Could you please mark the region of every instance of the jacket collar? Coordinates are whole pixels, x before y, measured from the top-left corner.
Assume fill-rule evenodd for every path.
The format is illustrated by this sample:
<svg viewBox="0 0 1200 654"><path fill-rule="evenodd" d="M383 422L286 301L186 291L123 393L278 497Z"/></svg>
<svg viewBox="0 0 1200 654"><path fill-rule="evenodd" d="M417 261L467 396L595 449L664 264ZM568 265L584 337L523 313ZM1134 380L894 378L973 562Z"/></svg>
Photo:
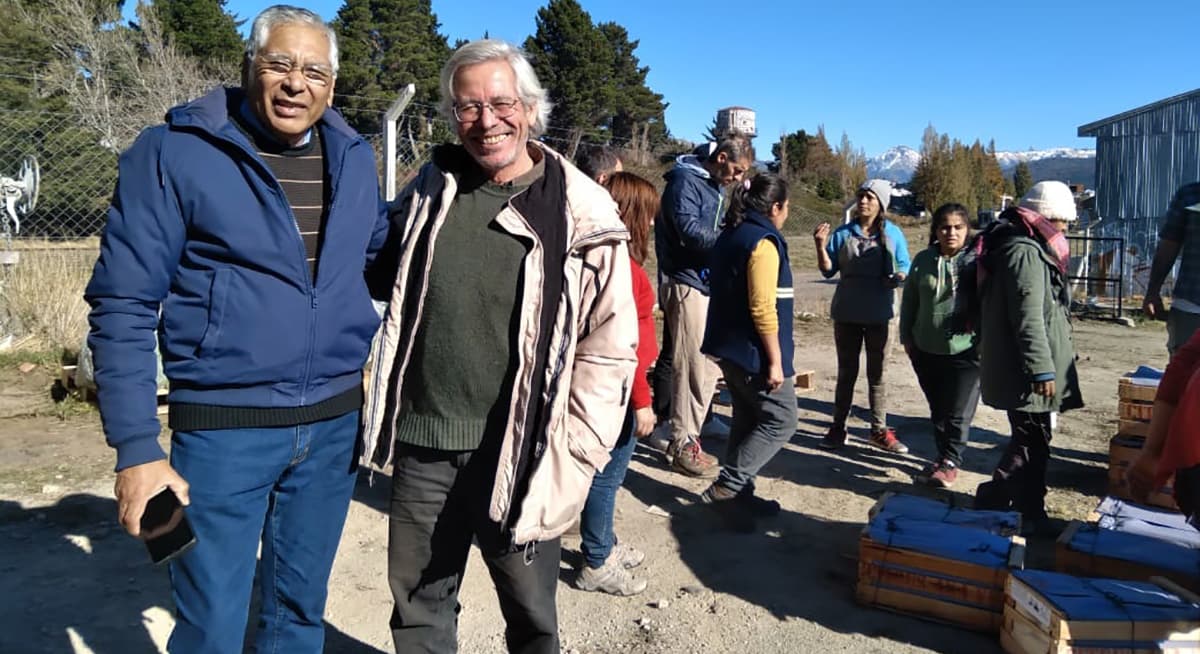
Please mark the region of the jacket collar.
<svg viewBox="0 0 1200 654"><path fill-rule="evenodd" d="M200 98L174 107L167 112L166 121L172 127L199 129L211 135L234 140L246 146L251 146L245 137L230 120L231 113L238 111L246 96L241 88L219 86ZM315 125L325 142L341 148L360 137L336 110L328 107Z"/></svg>
<svg viewBox="0 0 1200 654"><path fill-rule="evenodd" d="M541 142L530 140L531 156L544 157L546 162L546 172L539 184L565 183L567 208L566 213L571 244L605 234L624 240L628 239L627 231L617 214L616 205L607 191L581 172L561 155ZM446 144L435 147L431 160L438 170L455 178L456 182L476 165L465 148L458 144Z"/></svg>

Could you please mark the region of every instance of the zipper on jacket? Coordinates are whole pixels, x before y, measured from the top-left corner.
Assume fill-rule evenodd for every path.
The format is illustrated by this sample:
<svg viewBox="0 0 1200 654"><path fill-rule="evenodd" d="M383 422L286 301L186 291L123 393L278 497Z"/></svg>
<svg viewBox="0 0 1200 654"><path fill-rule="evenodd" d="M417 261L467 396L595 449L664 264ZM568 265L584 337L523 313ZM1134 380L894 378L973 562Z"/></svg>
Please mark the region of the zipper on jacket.
<svg viewBox="0 0 1200 654"><path fill-rule="evenodd" d="M240 150L253 165L258 167L260 175L265 179L275 196L280 200L295 233L301 267L301 275L310 300L310 320L309 339L307 344L304 370L299 400L302 406L306 404L308 387L315 347L316 331L316 314L317 302L315 284L307 263L306 251L298 223L280 183L268 165L252 150L242 143L221 133L207 130L200 130L204 133L232 144ZM343 173L348 151L362 138L354 138L341 150L342 157L336 176L331 176L330 182L331 186L328 213L332 215L336 199L336 187ZM322 142L323 150L326 144Z"/></svg>

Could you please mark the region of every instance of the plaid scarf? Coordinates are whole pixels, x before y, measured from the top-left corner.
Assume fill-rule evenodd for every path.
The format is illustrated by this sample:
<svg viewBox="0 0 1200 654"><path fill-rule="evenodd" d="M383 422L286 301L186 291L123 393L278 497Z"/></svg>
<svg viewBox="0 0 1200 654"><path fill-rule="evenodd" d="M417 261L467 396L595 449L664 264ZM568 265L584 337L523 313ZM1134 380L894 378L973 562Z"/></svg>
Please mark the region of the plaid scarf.
<svg viewBox="0 0 1200 654"><path fill-rule="evenodd" d="M1069 291L1065 283L1070 255L1068 239L1048 219L1034 211L1021 207L1010 207L1000 214L997 220L975 235L972 241L967 244L959 261L958 293L955 298L955 307L950 323L950 333L971 333L977 330L980 312L980 298L990 273L988 266L988 254L993 251L1003 242L1015 236L1026 236L1039 243L1049 259L1055 263L1052 276L1059 302L1066 306L1070 304Z"/></svg>

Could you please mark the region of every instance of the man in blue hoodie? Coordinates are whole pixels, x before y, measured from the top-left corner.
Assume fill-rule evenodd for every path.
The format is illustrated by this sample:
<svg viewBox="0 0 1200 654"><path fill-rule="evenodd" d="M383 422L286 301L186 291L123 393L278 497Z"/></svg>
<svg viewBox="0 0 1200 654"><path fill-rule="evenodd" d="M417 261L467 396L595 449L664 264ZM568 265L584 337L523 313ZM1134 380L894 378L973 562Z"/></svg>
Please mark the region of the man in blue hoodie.
<svg viewBox="0 0 1200 654"><path fill-rule="evenodd" d="M679 157L675 166L667 173L659 220L655 220L655 246L660 283L659 303L664 312L664 352L670 357L670 442L666 453L674 470L688 476L713 477L717 470L717 461L701 449L699 435L719 374L716 365L700 352L709 301L709 253L719 235L726 206L725 188L740 181L753 165L755 154L749 137L733 133L719 141L706 158L691 154Z"/></svg>
<svg viewBox="0 0 1200 654"><path fill-rule="evenodd" d="M93 353L101 416L107 441L117 452L115 492L121 524L134 536L147 540L163 530L141 525L148 499L161 492L174 493L184 506L197 543L168 564L177 620L167 648L173 652L240 652L261 540L261 607L256 651L321 652L327 582L356 478L355 453L362 396L362 368L379 321L363 275L388 234L371 147L330 107L338 68L336 36L316 14L281 4L256 17L246 51L244 88L221 88L168 112L166 124L146 129L119 160L119 176L94 272L85 294L91 307L89 345ZM157 342L170 385L170 461L158 443L160 427L155 411Z"/></svg>

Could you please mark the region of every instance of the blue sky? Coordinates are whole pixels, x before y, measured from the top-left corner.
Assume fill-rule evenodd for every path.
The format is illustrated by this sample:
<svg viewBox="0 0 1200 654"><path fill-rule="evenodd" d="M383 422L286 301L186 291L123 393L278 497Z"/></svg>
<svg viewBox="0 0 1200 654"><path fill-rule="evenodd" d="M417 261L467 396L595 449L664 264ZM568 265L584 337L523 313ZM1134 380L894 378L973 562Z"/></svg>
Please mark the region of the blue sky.
<svg viewBox="0 0 1200 654"><path fill-rule="evenodd" d="M616 21L641 43L636 53L650 69L648 84L668 100L667 123L674 135L696 141L721 106L742 105L756 110L761 157L782 131L813 130L821 123L834 144L845 130L854 144L873 155L900 143L917 147L926 124L963 141L995 139L999 150L1059 147L1094 147L1094 140L1075 137L1079 125L1198 87L1195 27L1200 23L1200 0L1011 0L847 1L580 0L595 22ZM489 35L519 43L535 30L534 15L546 0L433 0L433 8L449 40ZM227 9L248 19L272 2L229 0ZM293 0L332 20L342 0Z"/></svg>

